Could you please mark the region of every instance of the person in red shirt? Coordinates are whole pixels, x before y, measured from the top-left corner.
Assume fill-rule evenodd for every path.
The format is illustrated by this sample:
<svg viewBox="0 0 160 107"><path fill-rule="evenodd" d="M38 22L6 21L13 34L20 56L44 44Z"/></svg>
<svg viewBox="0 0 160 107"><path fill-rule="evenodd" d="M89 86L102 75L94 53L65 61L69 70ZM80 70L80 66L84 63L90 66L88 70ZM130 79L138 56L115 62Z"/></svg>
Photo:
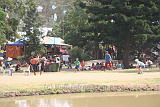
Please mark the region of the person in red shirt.
<svg viewBox="0 0 160 107"><path fill-rule="evenodd" d="M81 62L82 72L85 68L85 62L84 60Z"/></svg>

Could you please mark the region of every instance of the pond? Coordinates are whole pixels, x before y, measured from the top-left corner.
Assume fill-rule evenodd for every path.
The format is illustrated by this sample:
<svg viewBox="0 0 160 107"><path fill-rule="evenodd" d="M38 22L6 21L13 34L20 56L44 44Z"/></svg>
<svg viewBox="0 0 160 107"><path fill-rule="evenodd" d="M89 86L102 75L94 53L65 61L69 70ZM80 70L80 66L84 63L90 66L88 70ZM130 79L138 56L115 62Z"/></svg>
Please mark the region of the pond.
<svg viewBox="0 0 160 107"><path fill-rule="evenodd" d="M0 107L160 107L160 92L134 92L128 93L128 92L126 93L89 93L75 94L57 95L39 96L17 97L15 98L1 98L0 101Z"/></svg>

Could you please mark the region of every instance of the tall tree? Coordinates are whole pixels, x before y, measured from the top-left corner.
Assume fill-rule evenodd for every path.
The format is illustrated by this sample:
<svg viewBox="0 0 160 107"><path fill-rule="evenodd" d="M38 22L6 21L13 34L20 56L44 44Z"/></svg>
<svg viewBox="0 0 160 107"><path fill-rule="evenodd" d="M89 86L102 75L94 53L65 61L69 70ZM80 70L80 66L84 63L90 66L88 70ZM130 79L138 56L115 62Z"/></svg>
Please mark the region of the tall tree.
<svg viewBox="0 0 160 107"><path fill-rule="evenodd" d="M45 52L46 49L45 48L41 43L41 39L43 38L42 31L41 33L39 29L42 24L43 26L43 21L40 19L42 19L36 11L36 7L35 2L34 0L30 0L30 1L26 3L26 12L25 16L23 20L24 24L25 24L24 31L26 31L26 35L24 36L25 42L24 42L27 46L26 50L27 54L26 54L29 58L32 55L38 55L43 52Z"/></svg>
<svg viewBox="0 0 160 107"><path fill-rule="evenodd" d="M0 38L0 44L4 42L6 38L5 37L5 32L4 28L6 20L6 18L5 20L6 15L2 8L0 8L0 36L1 40Z"/></svg>
<svg viewBox="0 0 160 107"><path fill-rule="evenodd" d="M21 1L18 2L17 0L1 0L0 3L0 8L2 9L1 11L5 12L5 18L7 15L6 21L5 19L5 23L3 23L3 37L6 38L2 41L4 42L0 41L3 43L7 41L15 41L18 37L17 32L17 28L19 24L20 19L22 18L24 14L23 15L24 11L23 2Z"/></svg>
<svg viewBox="0 0 160 107"><path fill-rule="evenodd" d="M122 50L123 54L123 62L125 66L125 68L128 68L130 51L139 47L139 42L140 44L146 40L149 36L155 33L156 33L156 35L160 34L155 32L156 28L160 26L159 25L155 26L154 27L153 22L158 21L159 23L160 13L160 1L158 0L91 0L89 1L81 4L82 7L85 7L87 13L90 14L97 16L98 17L93 20L103 21L107 22L106 27L103 28L106 34L115 40L115 44ZM94 4L96 1L99 5ZM104 35L104 39L105 37L107 35ZM150 35L146 35L146 34L150 34Z"/></svg>
<svg viewBox="0 0 160 107"><path fill-rule="evenodd" d="M95 35L94 33L90 31L92 26L92 24L89 25L88 21L88 17L84 10L82 10L79 6L79 0L75 1L73 10L67 12L63 19L60 23L54 25L53 30L55 34L56 35L62 37L65 41L65 42L74 46L77 46L81 48L91 56L94 57L94 52L92 52L96 49L94 44L95 44L93 40L93 35Z"/></svg>

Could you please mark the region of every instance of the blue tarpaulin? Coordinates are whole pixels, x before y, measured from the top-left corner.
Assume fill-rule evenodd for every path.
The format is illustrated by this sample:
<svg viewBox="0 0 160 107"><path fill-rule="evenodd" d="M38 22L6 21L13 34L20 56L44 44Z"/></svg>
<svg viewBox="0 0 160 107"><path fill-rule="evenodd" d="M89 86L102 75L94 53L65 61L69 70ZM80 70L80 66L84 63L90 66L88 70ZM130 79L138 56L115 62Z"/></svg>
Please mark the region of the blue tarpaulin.
<svg viewBox="0 0 160 107"><path fill-rule="evenodd" d="M19 41L17 41L14 43L10 44L6 44L6 45L15 46L25 46L25 43L24 45L20 39Z"/></svg>

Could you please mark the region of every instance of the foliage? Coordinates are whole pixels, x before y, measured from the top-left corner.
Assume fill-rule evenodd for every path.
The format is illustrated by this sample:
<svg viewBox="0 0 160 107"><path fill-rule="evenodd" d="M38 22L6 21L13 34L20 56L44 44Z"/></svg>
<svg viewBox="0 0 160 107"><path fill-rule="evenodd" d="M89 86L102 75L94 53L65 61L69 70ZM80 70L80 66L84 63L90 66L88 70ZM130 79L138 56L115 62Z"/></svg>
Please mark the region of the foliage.
<svg viewBox="0 0 160 107"><path fill-rule="evenodd" d="M0 44L4 42L5 40L5 33L4 35L5 31L4 29L5 21L5 17L6 15L2 8L0 8L0 37L1 39Z"/></svg>
<svg viewBox="0 0 160 107"><path fill-rule="evenodd" d="M130 53L133 50L142 51L142 47L144 46L151 36L159 35L159 30L157 29L159 25L152 24L154 23L159 22L160 13L160 9L159 4L160 6L160 1L158 0L137 0L139 1L131 0L93 0L89 1L80 3L81 7L85 8L86 12L88 15L90 23L96 25L95 28L95 32L99 32L103 34L98 37L106 43L107 41L111 43L116 45L123 53L123 62L125 66L125 68L128 68L129 63L128 61Z"/></svg>
<svg viewBox="0 0 160 107"><path fill-rule="evenodd" d="M19 56L17 57L18 61L20 61L22 63L24 59L24 56Z"/></svg>
<svg viewBox="0 0 160 107"><path fill-rule="evenodd" d="M41 40L43 37L42 32L40 32L39 28L42 24L43 21L42 21L40 16L39 15L36 11L36 6L34 0L31 0L25 4L29 7L26 8L27 10L25 14L25 16L23 20L25 25L24 30L25 32L26 30L26 35L23 37L27 39L23 42L27 45L26 51L27 53L27 57L30 57L32 55L40 55L41 53L46 51L46 48L41 44Z"/></svg>
<svg viewBox="0 0 160 107"><path fill-rule="evenodd" d="M64 16L61 22L58 23L53 26L53 29L54 35L59 36L64 39L67 44L70 44L74 46L78 46L79 48L83 49L84 52L93 57L93 54L91 54L95 48L94 49L94 45L89 45L94 41L93 37L94 33L90 32L88 32L91 28L88 22L88 17L84 10L82 10L79 6L79 2L78 0L74 2L74 6L72 10L67 12L67 15Z"/></svg>
<svg viewBox="0 0 160 107"><path fill-rule="evenodd" d="M70 50L70 54L73 60L75 61L77 57L80 61L85 60L89 60L90 57L80 48L76 46Z"/></svg>
<svg viewBox="0 0 160 107"><path fill-rule="evenodd" d="M2 36L3 38L1 42L1 44L8 41L14 41L18 38L19 38L16 32L17 32L17 30L19 23L22 18L24 14L25 9L24 8L23 2L22 1L20 2L19 0L19 2L15 0L1 0L0 3L0 8L2 8L1 11L5 12L5 18L6 18L7 13L9 17L10 18L5 19L5 22L4 24L3 22L3 29L0 29L4 31L0 31L4 33L1 34L1 38ZM2 26L1 24L0 26Z"/></svg>

